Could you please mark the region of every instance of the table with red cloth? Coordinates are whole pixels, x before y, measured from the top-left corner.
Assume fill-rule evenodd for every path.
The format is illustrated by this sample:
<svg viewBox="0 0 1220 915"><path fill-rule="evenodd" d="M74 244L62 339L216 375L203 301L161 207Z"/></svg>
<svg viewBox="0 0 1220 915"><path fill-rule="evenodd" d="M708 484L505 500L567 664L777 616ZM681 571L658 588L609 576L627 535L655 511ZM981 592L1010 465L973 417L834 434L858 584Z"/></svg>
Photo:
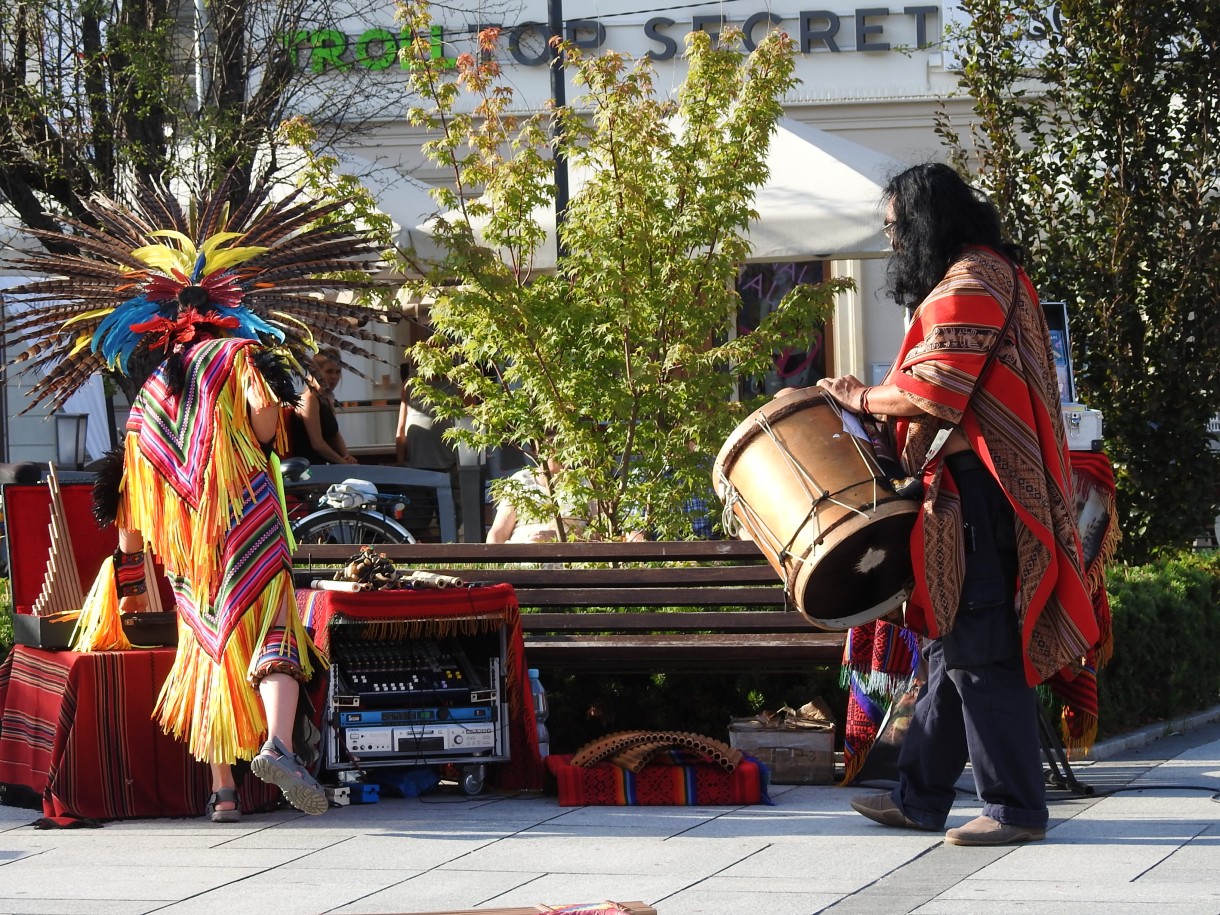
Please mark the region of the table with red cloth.
<svg viewBox="0 0 1220 915"><path fill-rule="evenodd" d="M494 766L487 779L501 789L538 790L545 785L546 772L539 753L536 724L525 659L520 615L514 589L508 583L481 587L350 592L323 590L301 590L296 594L304 622L314 633L316 642L324 652L329 649L330 625L338 617L354 621L395 624L395 632L415 638L442 638L488 632L502 628L506 629L506 654L504 666L505 696L509 717L509 760Z"/></svg>
<svg viewBox="0 0 1220 915"><path fill-rule="evenodd" d="M184 744L164 734L152 715L154 704L175 657L173 647L83 654L16 645L0 669L0 801L12 804L40 798L46 825L72 825L72 821L202 815L210 789L209 767L191 758ZM501 626L507 627L506 697L510 716L510 760L488 775L500 787L537 790L545 784L545 770L539 757L517 602L510 584L489 587L349 594L315 591L299 592L302 610L324 648L329 642L329 624L338 614L349 619L414 622L426 638ZM241 789L241 804L247 812L278 804L279 791L249 776Z"/></svg>
<svg viewBox="0 0 1220 915"><path fill-rule="evenodd" d="M71 825L77 820L202 815L210 790L209 767L193 759L182 742L164 734L152 717L154 703L173 662L175 649L167 648L81 654L16 645L0 668L0 783L6 804L40 798L45 825ZM267 809L278 801L278 792L254 778L247 778L240 794L243 810Z"/></svg>

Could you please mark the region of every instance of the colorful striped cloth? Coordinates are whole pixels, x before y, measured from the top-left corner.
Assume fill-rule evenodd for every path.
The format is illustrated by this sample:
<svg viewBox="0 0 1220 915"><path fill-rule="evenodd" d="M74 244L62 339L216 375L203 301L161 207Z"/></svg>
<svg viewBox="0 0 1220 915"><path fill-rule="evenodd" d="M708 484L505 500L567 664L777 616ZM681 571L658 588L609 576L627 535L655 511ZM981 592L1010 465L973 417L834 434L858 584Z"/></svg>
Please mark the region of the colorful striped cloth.
<svg viewBox="0 0 1220 915"><path fill-rule="evenodd" d="M1088 753L1096 739L1099 713L1097 675L1109 660L1113 650L1113 635L1104 570L1112 558L1121 536L1118 524L1115 480L1111 463L1103 453L1071 452L1072 474L1086 579L1099 632L1097 643L1086 655L1082 667L1077 671L1061 671L1047 681L1047 685L1062 707L1060 726L1064 745L1070 755L1075 756Z"/></svg>
<svg viewBox="0 0 1220 915"><path fill-rule="evenodd" d="M191 758L184 744L163 733L152 716L153 703L174 659L174 648L84 653L42 650L17 644L0 668L0 785L15 789L12 795L41 799L44 826L73 826L86 819L201 816L210 790L209 767ZM279 790L254 778L246 778L239 796L246 812L272 808L279 803Z"/></svg>
<svg viewBox="0 0 1220 915"><path fill-rule="evenodd" d="M840 681L849 694L844 734L844 770L843 785L851 784L859 774L874 743L891 701L906 689L918 665L919 651L917 635L910 631L879 619L848 630Z"/></svg>
<svg viewBox="0 0 1220 915"><path fill-rule="evenodd" d="M747 755L731 772L703 758L678 751L667 751L656 755L638 774L608 762L585 767L571 765L572 754L548 756L546 766L558 782L559 802L560 806L703 806L773 804L768 794L769 773L763 763Z"/></svg>

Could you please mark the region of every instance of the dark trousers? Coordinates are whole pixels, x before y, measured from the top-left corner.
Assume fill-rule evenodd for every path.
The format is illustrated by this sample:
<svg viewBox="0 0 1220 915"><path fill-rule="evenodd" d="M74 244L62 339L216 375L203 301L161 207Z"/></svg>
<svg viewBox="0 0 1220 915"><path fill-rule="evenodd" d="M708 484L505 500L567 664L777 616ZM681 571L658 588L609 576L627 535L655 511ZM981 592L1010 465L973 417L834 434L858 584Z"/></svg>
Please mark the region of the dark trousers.
<svg viewBox="0 0 1220 915"><path fill-rule="evenodd" d="M984 816L1019 827L1044 828L1048 823L1036 691L1026 683L1014 608L1016 561L1013 515L1001 488L972 454L956 461L949 459L961 495L966 541L966 580L953 631L925 645L928 679L921 691L899 755L899 784L892 796L909 818L931 829L942 829L955 798L955 784L970 761Z"/></svg>

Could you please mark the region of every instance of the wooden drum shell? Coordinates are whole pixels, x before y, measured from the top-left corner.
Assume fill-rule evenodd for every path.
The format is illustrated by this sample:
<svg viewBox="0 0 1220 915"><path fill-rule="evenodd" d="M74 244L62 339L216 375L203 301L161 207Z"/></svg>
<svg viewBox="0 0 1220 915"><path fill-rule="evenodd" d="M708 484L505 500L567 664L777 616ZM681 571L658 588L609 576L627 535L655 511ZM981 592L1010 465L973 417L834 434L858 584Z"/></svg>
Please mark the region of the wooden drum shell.
<svg viewBox="0 0 1220 915"><path fill-rule="evenodd" d="M888 614L906 599L912 579L909 536L921 504L895 495L877 464L871 444L846 431L839 407L819 389L805 389L773 400L747 417L723 445L714 465L713 480L720 499L732 503L734 513L783 580L792 602L811 623L826 629L844 629Z"/></svg>

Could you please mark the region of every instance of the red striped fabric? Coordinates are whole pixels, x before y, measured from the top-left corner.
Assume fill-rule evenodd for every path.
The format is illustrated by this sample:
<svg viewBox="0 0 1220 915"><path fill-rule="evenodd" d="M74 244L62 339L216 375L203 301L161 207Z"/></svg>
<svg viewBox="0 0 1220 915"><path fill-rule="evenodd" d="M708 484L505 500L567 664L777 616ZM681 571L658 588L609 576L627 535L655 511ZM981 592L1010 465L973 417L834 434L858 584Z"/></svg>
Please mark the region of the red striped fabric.
<svg viewBox="0 0 1220 915"><path fill-rule="evenodd" d="M56 652L17 645L0 668L0 784L16 786L41 797L44 817L66 826L75 818L108 819L202 815L210 789L208 766L191 758L184 744L164 734L152 718L153 704L176 653L173 648L92 653ZM268 808L279 802L279 790L247 777L241 793L242 808L248 811Z"/></svg>

